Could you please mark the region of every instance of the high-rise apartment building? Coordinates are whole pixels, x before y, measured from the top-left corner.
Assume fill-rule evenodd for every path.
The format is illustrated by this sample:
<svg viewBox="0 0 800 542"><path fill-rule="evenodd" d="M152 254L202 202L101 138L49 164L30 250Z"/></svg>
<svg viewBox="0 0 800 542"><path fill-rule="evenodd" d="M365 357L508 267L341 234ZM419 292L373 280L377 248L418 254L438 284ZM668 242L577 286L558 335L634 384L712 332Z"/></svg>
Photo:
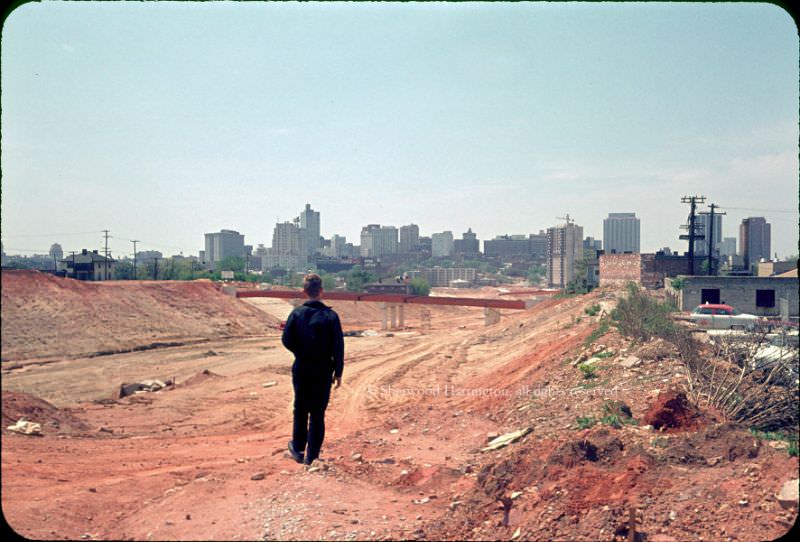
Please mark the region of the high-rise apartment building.
<svg viewBox="0 0 800 542"><path fill-rule="evenodd" d="M750 217L742 220L739 231L739 254L743 257L745 269L750 269L751 265L757 263L760 258L770 259L771 245L771 226L764 217Z"/></svg>
<svg viewBox="0 0 800 542"><path fill-rule="evenodd" d="M399 252L405 254L413 251L416 246L419 242L419 227L414 224L401 226L399 233Z"/></svg>
<svg viewBox="0 0 800 542"><path fill-rule="evenodd" d="M452 231L446 231L444 232L431 234L431 245L432 257L449 257L453 255L454 249L454 241Z"/></svg>
<svg viewBox="0 0 800 542"><path fill-rule="evenodd" d="M243 258L245 256L244 241L244 236L233 230L223 229L216 233L205 233L205 245L204 256L207 267L212 270L216 269L216 264L225 258L230 256Z"/></svg>
<svg viewBox="0 0 800 542"><path fill-rule="evenodd" d="M307 241L307 250L309 255L313 255L321 250L320 241L320 213L311 209L311 205L307 203L304 208L299 217L299 225L301 229L304 229Z"/></svg>
<svg viewBox="0 0 800 542"><path fill-rule="evenodd" d="M635 213L609 213L607 218L603 220L603 242L606 254L630 252L636 253L640 253L640 219L635 216Z"/></svg>
<svg viewBox="0 0 800 542"><path fill-rule="evenodd" d="M547 274L548 286L556 288L563 288L575 278L575 264L583 258L583 228L573 223L568 223L564 225L548 228L547 233L548 238L547 255Z"/></svg>
<svg viewBox="0 0 800 542"><path fill-rule="evenodd" d="M360 251L362 257L378 258L386 254L394 254L398 253L398 231L396 227L392 226L381 226L378 224L372 224L362 227Z"/></svg>

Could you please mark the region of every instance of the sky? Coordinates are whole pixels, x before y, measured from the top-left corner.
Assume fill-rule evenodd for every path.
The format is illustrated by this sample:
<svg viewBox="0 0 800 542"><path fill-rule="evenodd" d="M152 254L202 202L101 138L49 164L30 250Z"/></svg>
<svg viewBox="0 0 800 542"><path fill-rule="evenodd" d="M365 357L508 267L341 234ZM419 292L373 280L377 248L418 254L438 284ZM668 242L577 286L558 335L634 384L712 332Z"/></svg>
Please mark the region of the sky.
<svg viewBox="0 0 800 542"><path fill-rule="evenodd" d="M591 237L602 238L602 220L611 212L634 212L641 220L641 251L688 250L678 236L690 210L681 197L700 194L723 209L723 236L737 236L742 217L763 216L772 224L772 251L782 257L798 252L798 65L798 30L789 14L775 5L760 3L509 3L79 2L42 2L23 5L10 14L2 29L2 162L2 243L6 253L46 253L55 241L68 251L103 248L103 230L110 230L109 248L115 257L130 255L136 238L138 249L197 255L206 233L230 228L244 234L246 244L270 246L275 223L294 219L308 203L321 214L321 235L342 234L357 245L364 224L419 225L422 236L450 229L458 239L469 227L483 240L502 234L538 233L569 215Z"/></svg>

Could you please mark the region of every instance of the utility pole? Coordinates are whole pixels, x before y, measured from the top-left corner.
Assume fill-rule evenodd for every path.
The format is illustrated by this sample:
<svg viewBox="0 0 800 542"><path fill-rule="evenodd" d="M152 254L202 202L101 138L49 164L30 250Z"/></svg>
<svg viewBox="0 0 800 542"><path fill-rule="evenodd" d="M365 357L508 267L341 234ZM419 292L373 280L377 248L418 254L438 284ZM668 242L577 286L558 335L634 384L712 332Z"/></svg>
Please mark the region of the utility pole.
<svg viewBox="0 0 800 542"><path fill-rule="evenodd" d="M108 280L109 276L109 265L108 261L109 255L108 250L108 246L109 230L102 230L104 233L105 241L104 252L105 260L104 264L105 270L105 280Z"/></svg>
<svg viewBox="0 0 800 542"><path fill-rule="evenodd" d="M137 280L136 266L137 268L137 255L136 244L140 241L138 240L132 240L133 246L133 254L134 258L133 271L133 280Z"/></svg>
<svg viewBox="0 0 800 542"><path fill-rule="evenodd" d="M714 215L725 215L725 212L715 213L715 209L719 209L719 205L713 204L709 204L710 212L701 212L700 214L709 216L708 241L708 275L715 275L714 270L713 252L714 248Z"/></svg>
<svg viewBox="0 0 800 542"><path fill-rule="evenodd" d="M72 278L77 278L77 275L75 269L75 251L70 251L72 256L72 274L73 274Z"/></svg>
<svg viewBox="0 0 800 542"><path fill-rule="evenodd" d="M681 200L682 203L690 203L690 214L688 218L688 225L680 226L688 230L688 234L684 235L680 235L679 239L687 239L689 242L688 256L689 260L689 275L694 275L694 247L695 241L705 239L705 235L696 233L696 207L697 203L704 203L706 198L703 196L698 196L684 196Z"/></svg>

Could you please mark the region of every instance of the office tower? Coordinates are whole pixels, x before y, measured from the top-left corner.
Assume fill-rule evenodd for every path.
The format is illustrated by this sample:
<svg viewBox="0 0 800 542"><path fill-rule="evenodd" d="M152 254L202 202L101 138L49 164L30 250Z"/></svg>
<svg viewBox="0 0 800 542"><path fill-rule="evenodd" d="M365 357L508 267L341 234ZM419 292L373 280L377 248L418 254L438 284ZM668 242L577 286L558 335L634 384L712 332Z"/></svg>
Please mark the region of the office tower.
<svg viewBox="0 0 800 542"><path fill-rule="evenodd" d="M609 213L608 217L603 222L603 242L606 254L615 253L632 252L636 253L640 252L640 219L635 216L635 213Z"/></svg>
<svg viewBox="0 0 800 542"><path fill-rule="evenodd" d="M362 228L361 235L361 246L360 251L362 257L378 258L385 254L396 254L398 251L398 231L396 227L392 226L381 226L378 224L370 224Z"/></svg>
<svg viewBox="0 0 800 542"><path fill-rule="evenodd" d="M454 252L457 254L461 254L467 256L477 256L480 252L480 244L476 234L472 232L470 227L467 232L462 233L462 239L458 239L454 240Z"/></svg>
<svg viewBox="0 0 800 542"><path fill-rule="evenodd" d="M238 257L244 257L245 253L244 246L244 236L233 230L222 229L220 232L205 234L205 246L204 255L206 264L208 268L214 270L217 263L229 256Z"/></svg>
<svg viewBox="0 0 800 542"><path fill-rule="evenodd" d="M302 270L307 266L308 260L307 237L307 231L291 222L276 223L273 234L272 247L267 250L267 254L262 257L262 268L267 269L276 268Z"/></svg>
<svg viewBox="0 0 800 542"><path fill-rule="evenodd" d="M720 257L726 257L736 255L736 237L725 237L719 245L719 249Z"/></svg>
<svg viewBox="0 0 800 542"><path fill-rule="evenodd" d="M304 208L299 217L299 224L300 228L304 229L307 241L307 246L308 254L312 255L320 251L320 213L311 209L310 204L307 203Z"/></svg>
<svg viewBox="0 0 800 542"><path fill-rule="evenodd" d="M750 269L751 265L757 263L761 257L770 260L771 242L771 226L764 217L750 217L742 220L739 232L739 254L743 257L745 269Z"/></svg>
<svg viewBox="0 0 800 542"><path fill-rule="evenodd" d="M413 223L409 225L401 226L399 233L399 253L408 253L413 251L415 246L419 243L419 227Z"/></svg>
<svg viewBox="0 0 800 542"><path fill-rule="evenodd" d="M696 240L694 251L695 256L708 256L709 235L713 235L714 241L714 256L717 256L722 240L722 215L714 214L713 229L710 226L710 214L697 214L695 220L696 232L704 236L704 239Z"/></svg>
<svg viewBox="0 0 800 542"><path fill-rule="evenodd" d="M431 234L431 243L432 257L449 257L453 255L454 244L453 239L453 235L451 231L446 231L444 232Z"/></svg>

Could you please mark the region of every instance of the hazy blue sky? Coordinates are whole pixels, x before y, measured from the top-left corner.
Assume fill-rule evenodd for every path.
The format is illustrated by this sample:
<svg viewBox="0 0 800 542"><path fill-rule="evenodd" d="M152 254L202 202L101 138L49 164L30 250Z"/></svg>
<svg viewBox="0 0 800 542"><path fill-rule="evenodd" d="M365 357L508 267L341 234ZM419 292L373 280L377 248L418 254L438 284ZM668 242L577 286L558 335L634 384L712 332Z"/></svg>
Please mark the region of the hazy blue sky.
<svg viewBox="0 0 800 542"><path fill-rule="evenodd" d="M765 216L772 224L772 248L782 256L798 251L798 32L789 14L771 4L462 3L326 4L211 2L45 2L24 5L9 16L2 32L2 235L4 248L47 251L54 241L68 250L102 247L101 229L111 229L111 249L115 257L132 252L128 239L142 239L139 248L193 254L203 247L203 233L228 228L245 234L247 244L270 246L274 224L297 216L307 202L321 213L322 235L342 234L357 244L364 224L418 224L423 235L451 229L457 237L470 226L482 240L504 233L537 233L568 212L590 237L602 238L602 219L610 212L636 212L641 219L642 251L687 248L677 237L689 211L680 197L699 193L727 210L723 234L734 237L743 216Z"/></svg>

